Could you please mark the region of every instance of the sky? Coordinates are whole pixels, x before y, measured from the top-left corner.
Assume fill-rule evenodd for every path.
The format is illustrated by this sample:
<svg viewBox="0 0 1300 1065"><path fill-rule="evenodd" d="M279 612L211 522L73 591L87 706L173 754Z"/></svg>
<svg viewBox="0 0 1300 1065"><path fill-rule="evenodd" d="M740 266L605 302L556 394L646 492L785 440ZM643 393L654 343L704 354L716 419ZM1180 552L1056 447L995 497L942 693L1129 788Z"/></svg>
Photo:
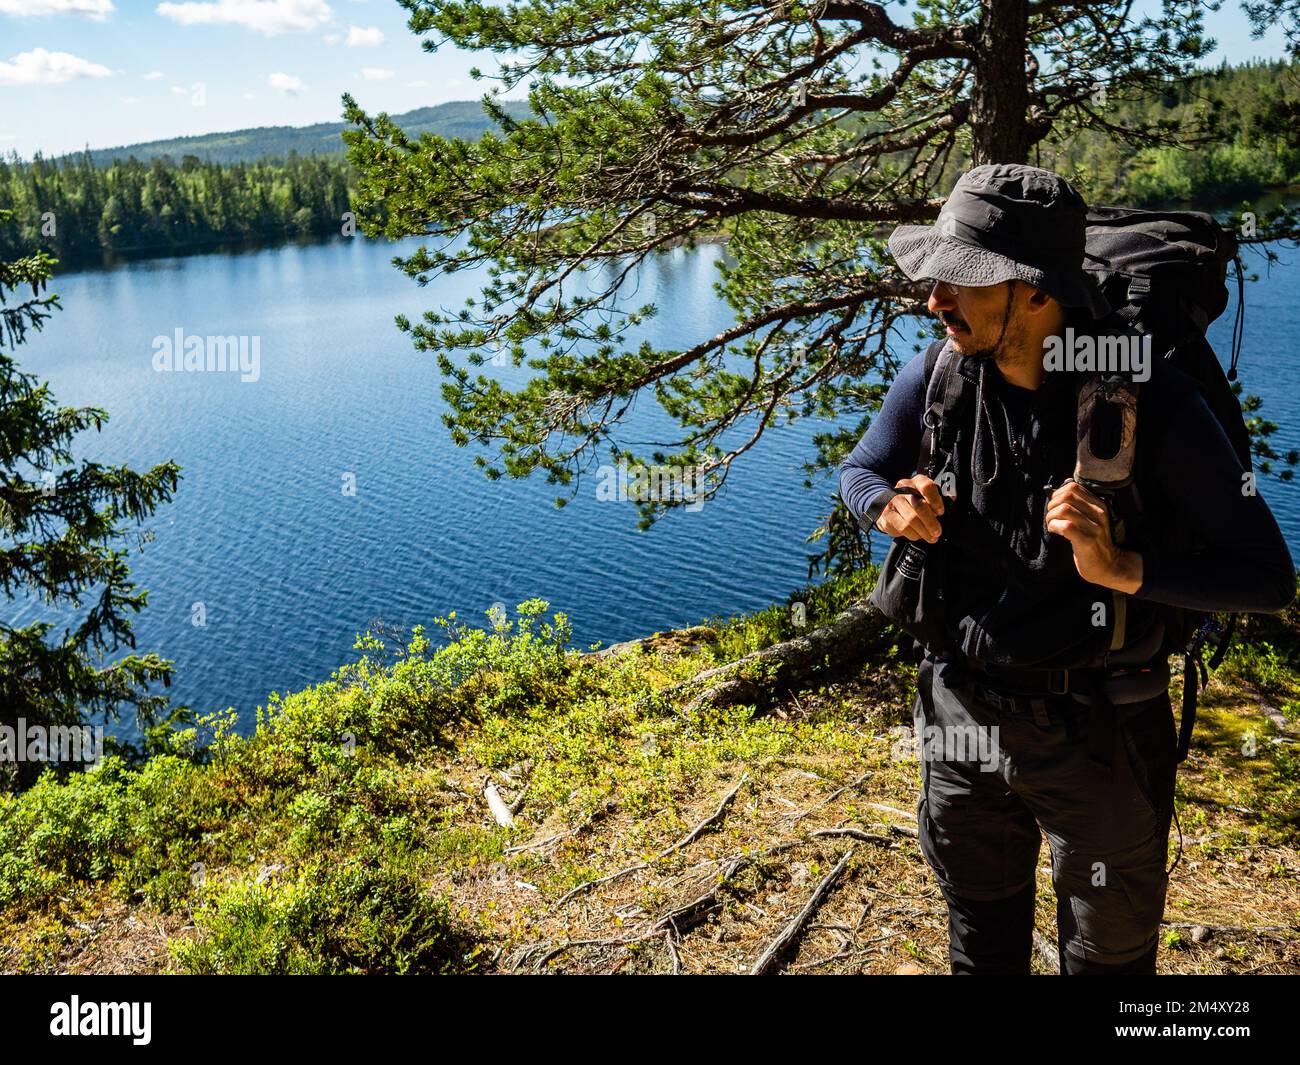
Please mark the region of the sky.
<svg viewBox="0 0 1300 1065"><path fill-rule="evenodd" d="M256 126L298 125L341 120L340 94L349 90L365 110L395 113L453 100L476 100L500 82L486 77L475 82L468 73L476 65L487 75L498 71L495 55L463 52L449 46L429 55L405 24L408 12L390 0L0 0L0 154L50 154ZM1257 42L1234 0L1206 21L1220 47L1213 59L1283 58L1285 43L1276 30ZM1152 0L1139 0L1138 9L1154 7ZM524 97L522 88L507 95Z"/></svg>

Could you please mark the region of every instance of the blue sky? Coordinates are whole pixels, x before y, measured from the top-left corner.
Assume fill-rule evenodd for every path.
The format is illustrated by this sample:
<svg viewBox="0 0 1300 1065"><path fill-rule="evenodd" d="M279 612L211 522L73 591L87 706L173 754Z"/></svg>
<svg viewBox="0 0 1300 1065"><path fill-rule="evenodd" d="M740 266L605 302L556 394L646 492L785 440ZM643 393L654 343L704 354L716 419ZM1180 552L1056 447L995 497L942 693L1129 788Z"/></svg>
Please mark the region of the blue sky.
<svg viewBox="0 0 1300 1065"><path fill-rule="evenodd" d="M407 11L389 0L0 0L0 153L45 154L256 126L339 121L341 92L351 91L365 109L396 112L452 100L477 99L498 81L470 79L471 66L492 74L497 69L495 56L446 48L429 56L405 25ZM1283 57L1285 49L1279 32L1251 41L1246 20L1232 0L1207 22L1221 49L1216 58Z"/></svg>

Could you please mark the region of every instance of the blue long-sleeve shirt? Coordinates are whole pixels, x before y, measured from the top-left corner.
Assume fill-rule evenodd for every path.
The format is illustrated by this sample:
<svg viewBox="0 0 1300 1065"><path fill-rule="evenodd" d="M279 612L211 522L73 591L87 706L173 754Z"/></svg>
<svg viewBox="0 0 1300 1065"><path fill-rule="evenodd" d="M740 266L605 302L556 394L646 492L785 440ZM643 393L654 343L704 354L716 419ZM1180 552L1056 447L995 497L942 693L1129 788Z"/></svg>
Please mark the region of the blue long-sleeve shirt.
<svg viewBox="0 0 1300 1065"><path fill-rule="evenodd" d="M1278 612L1288 605L1296 593L1296 573L1292 557L1274 517L1261 494L1244 491L1246 473L1224 431L1208 407L1195 382L1180 371L1161 366L1139 389L1137 441L1139 449L1148 449L1149 466L1178 521L1189 523L1207 547L1182 553L1150 548L1143 551L1143 580L1134 597L1203 612ZM870 527L893 494L895 482L914 473L921 441L925 394L923 351L899 371L871 425L841 467L841 495L851 514ZM1014 386L994 370L989 376L1014 428L1023 426L1034 391Z"/></svg>

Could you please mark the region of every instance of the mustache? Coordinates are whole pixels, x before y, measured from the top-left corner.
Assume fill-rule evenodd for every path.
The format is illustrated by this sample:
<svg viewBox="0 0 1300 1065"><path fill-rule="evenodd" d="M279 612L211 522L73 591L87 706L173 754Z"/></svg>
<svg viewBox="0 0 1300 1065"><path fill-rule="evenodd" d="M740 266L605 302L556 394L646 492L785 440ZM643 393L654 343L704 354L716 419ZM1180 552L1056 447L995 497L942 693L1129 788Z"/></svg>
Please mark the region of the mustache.
<svg viewBox="0 0 1300 1065"><path fill-rule="evenodd" d="M944 323L954 328L969 331L969 327L966 322L954 314L942 310L939 315Z"/></svg>

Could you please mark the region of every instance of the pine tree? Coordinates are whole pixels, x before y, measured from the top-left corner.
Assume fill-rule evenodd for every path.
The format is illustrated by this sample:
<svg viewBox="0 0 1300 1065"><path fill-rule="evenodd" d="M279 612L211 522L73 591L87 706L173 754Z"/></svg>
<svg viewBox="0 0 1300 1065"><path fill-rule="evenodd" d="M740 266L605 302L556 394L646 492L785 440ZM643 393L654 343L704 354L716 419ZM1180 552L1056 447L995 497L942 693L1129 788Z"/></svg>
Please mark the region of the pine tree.
<svg viewBox="0 0 1300 1065"><path fill-rule="evenodd" d="M386 115L370 116L345 95L349 155L359 173L357 211L366 233L432 238L398 264L422 285L444 273L481 269L487 279L478 298L397 323L438 360L452 441L482 447L475 460L488 477L541 475L573 492L598 461L693 467L711 499L731 469L767 433L798 418L838 419L840 428L817 435L808 475L832 473L880 403L912 316L923 313L927 289L894 270L884 238L896 224L931 222L960 171L981 163L1033 163L1077 137L1099 137L1126 149L1195 148L1216 136L1211 114L1173 117L1141 104L1188 80L1211 49L1198 0L1169 0L1145 16L1126 2L915 0L878 3L867 0L651 0L614 4L591 0L501 5L473 0L401 0L428 52L446 43L501 59L502 88L528 87L531 116L517 120L493 92L482 101L499 128L474 142L435 135L409 136ZM639 263L660 250L720 237L728 242L715 290L734 312L734 323L664 350L640 339L642 322L664 308L636 301ZM655 400L673 422L659 450L639 458L618 437L625 414ZM477 370L498 351L534 370L521 385ZM1297 16L1295 0L1250 4L1259 27ZM641 503L643 524L686 501L658 499ZM1089 174L1068 173L1089 196Z"/></svg>
<svg viewBox="0 0 1300 1065"><path fill-rule="evenodd" d="M148 593L131 583L125 549L132 524L139 524L174 493L181 472L174 462L161 463L144 473L73 458L74 435L93 427L98 431L108 418L103 409L58 407L47 384L20 369L13 352L43 327L59 305L58 296L46 292L56 260L41 252L12 261L0 261L0 589L10 602L34 599L69 618L64 625L42 620L21 627L0 621L0 726L73 726L101 719L118 720L123 706L133 706L139 727L157 725L168 711L167 696L149 691L152 681L169 685L173 666L154 653L136 654L132 618L146 603ZM22 786L38 775L39 765L12 758L0 763L0 787ZM124 646L133 652L111 659Z"/></svg>

